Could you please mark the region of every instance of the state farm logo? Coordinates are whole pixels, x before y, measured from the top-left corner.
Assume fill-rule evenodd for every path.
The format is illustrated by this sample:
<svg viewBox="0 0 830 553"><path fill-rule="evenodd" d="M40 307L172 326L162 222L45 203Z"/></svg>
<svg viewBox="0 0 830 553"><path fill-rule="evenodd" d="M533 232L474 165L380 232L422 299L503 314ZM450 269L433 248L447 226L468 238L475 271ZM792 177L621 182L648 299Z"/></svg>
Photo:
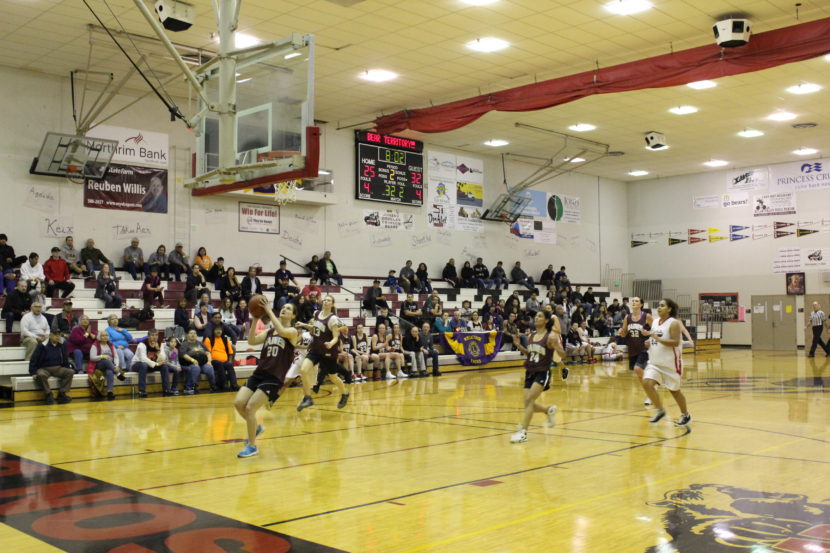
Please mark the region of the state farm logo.
<svg viewBox="0 0 830 553"><path fill-rule="evenodd" d="M138 135L126 138L124 141L125 144L131 142L132 142L137 145L143 142L145 142L145 140L142 133L139 133Z"/></svg>

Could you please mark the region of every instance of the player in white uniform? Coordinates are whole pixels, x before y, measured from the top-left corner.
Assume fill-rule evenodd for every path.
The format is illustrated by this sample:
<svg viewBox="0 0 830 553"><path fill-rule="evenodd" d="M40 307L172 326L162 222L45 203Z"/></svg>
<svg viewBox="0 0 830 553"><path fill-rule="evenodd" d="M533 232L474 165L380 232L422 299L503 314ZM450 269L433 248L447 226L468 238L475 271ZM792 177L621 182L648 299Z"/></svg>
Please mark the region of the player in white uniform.
<svg viewBox="0 0 830 553"><path fill-rule="evenodd" d="M655 423L662 419L665 415L661 399L654 387L659 384L669 390L677 403L681 411L681 417L674 423L679 426L686 426L691 420L691 416L688 412L685 396L680 390L683 372L681 339L682 331L682 323L673 317L677 316L678 307L677 303L670 299L662 299L657 307L658 319L654 321L650 330L642 330L643 335L649 337L650 344L649 351L649 359L643 374L643 387L657 410L650 422Z"/></svg>
<svg viewBox="0 0 830 553"><path fill-rule="evenodd" d="M292 364L286 376L286 386L290 385L296 378L300 376L300 367L307 354L312 341L312 334L306 330L304 330L300 333L294 348L294 356Z"/></svg>

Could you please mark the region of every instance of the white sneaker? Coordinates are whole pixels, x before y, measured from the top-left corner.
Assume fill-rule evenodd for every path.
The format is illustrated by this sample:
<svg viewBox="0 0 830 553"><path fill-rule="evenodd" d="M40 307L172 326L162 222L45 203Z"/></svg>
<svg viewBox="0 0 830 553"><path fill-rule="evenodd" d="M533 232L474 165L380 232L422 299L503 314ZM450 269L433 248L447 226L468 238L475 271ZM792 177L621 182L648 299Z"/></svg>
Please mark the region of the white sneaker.
<svg viewBox="0 0 830 553"><path fill-rule="evenodd" d="M392 371L387 371L386 378L386 380L395 380L395 377L393 373L390 372Z"/></svg>
<svg viewBox="0 0 830 553"><path fill-rule="evenodd" d="M556 423L555 419L554 417L558 409L556 405L551 405L547 410L547 419L546 426L549 428L554 428Z"/></svg>
<svg viewBox="0 0 830 553"><path fill-rule="evenodd" d="M527 433L525 429L520 429L510 437L510 443L521 443L527 441Z"/></svg>
<svg viewBox="0 0 830 553"><path fill-rule="evenodd" d="M408 374L407 376L402 370L399 370L396 376L397 376L398 379L404 379L408 378Z"/></svg>
<svg viewBox="0 0 830 553"><path fill-rule="evenodd" d="M643 405L648 406L652 405L652 401L648 398L646 398L643 403Z"/></svg>

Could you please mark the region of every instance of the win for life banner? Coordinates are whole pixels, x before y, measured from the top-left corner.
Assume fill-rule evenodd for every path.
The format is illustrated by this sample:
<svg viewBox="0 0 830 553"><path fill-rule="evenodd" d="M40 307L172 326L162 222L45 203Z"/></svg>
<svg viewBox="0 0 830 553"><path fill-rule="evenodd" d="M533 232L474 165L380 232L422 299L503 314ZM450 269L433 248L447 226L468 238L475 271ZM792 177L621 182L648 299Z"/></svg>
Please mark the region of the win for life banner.
<svg viewBox="0 0 830 553"><path fill-rule="evenodd" d="M164 169L111 164L105 178L99 181L87 179L84 185L84 206L91 208L137 211L148 213L168 213L168 171Z"/></svg>

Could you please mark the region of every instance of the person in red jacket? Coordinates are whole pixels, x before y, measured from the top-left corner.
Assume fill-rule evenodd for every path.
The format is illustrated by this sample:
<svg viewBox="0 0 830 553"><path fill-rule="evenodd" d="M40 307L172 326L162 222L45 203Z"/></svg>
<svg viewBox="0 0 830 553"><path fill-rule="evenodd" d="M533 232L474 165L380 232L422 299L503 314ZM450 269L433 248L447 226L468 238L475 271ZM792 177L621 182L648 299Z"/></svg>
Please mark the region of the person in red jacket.
<svg viewBox="0 0 830 553"><path fill-rule="evenodd" d="M53 297L56 288L62 291L62 298L66 298L71 294L75 287L74 283L70 282L70 274L68 265L65 260L60 257L60 250L57 246L51 249L51 257L44 263L43 268L46 279L46 288L45 292L47 297Z"/></svg>

